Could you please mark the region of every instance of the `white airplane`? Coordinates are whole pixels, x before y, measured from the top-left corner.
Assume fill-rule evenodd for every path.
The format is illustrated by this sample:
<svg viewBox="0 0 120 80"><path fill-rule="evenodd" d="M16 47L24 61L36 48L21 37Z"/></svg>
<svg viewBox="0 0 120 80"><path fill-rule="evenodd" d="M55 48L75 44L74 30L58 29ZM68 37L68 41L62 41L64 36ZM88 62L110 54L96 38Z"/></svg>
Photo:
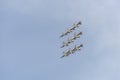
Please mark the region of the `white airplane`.
<svg viewBox="0 0 120 80"><path fill-rule="evenodd" d="M80 35L79 35L75 33L74 34L74 35L73 39L76 40L78 38L80 38Z"/></svg>
<svg viewBox="0 0 120 80"><path fill-rule="evenodd" d="M83 44L79 45L81 46L76 46L75 44L75 46L72 50L72 52L75 52L80 50L81 48L82 46L83 48Z"/></svg>
<svg viewBox="0 0 120 80"><path fill-rule="evenodd" d="M74 42L73 39L68 38L68 42L67 43L69 44L73 42Z"/></svg>
<svg viewBox="0 0 120 80"><path fill-rule="evenodd" d="M68 56L72 53L72 51L69 47L69 50L67 52L63 52L63 56L60 57L62 58Z"/></svg>
<svg viewBox="0 0 120 80"><path fill-rule="evenodd" d="M69 45L67 44L69 43L64 42L62 43L64 44L60 47L62 48Z"/></svg>
<svg viewBox="0 0 120 80"><path fill-rule="evenodd" d="M80 20L78 23L74 23L73 25L73 29L72 27L71 30L75 30L75 28L76 28L80 27L78 26L82 24Z"/></svg>
<svg viewBox="0 0 120 80"><path fill-rule="evenodd" d="M62 35L59 37L62 37L66 35L67 35L67 33L63 33L62 31Z"/></svg>
<svg viewBox="0 0 120 80"><path fill-rule="evenodd" d="M67 35L72 32L72 30L68 28L66 32L65 33L61 33L63 34L59 37L62 37L66 35Z"/></svg>
<svg viewBox="0 0 120 80"><path fill-rule="evenodd" d="M67 32L67 34L72 32L72 30L68 28L66 34Z"/></svg>
<svg viewBox="0 0 120 80"><path fill-rule="evenodd" d="M82 36L82 32L77 33L79 34L74 33L74 35L73 39L76 40L78 37L79 39L81 34Z"/></svg>

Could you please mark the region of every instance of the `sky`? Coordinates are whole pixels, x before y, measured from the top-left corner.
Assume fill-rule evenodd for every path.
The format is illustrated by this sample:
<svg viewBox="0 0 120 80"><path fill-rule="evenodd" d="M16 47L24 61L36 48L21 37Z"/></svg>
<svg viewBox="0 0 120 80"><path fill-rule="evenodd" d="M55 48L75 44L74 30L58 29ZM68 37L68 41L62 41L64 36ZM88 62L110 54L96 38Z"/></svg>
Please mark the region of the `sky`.
<svg viewBox="0 0 120 80"><path fill-rule="evenodd" d="M119 0L0 0L0 80L120 80L120 50L120 9ZM84 46L81 50L77 52L73 55L61 59L62 53L65 50L67 50L67 48L62 49L60 48L62 41L67 40L68 36L61 38L59 37L61 34L63 32L77 21L82 21L82 24L78 30L74 31L75 32L80 31L84 32L80 39L75 41L74 44L71 44L70 47L74 47L75 44L80 45L78 44L83 44ZM68 37L74 36L72 32Z"/></svg>

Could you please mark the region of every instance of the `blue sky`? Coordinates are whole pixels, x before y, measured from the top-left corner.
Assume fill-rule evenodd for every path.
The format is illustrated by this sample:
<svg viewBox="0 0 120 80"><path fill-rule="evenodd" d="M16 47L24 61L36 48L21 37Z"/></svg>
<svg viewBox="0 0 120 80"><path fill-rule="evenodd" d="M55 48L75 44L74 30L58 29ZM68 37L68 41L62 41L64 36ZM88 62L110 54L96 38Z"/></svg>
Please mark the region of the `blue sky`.
<svg viewBox="0 0 120 80"><path fill-rule="evenodd" d="M0 0L0 38L1 36L0 43L0 80L111 80L115 79L116 80L120 80L120 58L119 60L120 54L120 22L120 10L119 0L63 0ZM70 45L72 48L75 44L79 44L83 43L85 45L80 52L76 52L76 54L62 59L60 57L63 51L68 48L60 49L61 43L68 38L64 37L63 39L59 38L60 34L68 28L75 22L81 20L83 24L78 30L83 31L83 35L80 40L75 41L75 43ZM73 35L74 34L70 34L69 37Z"/></svg>

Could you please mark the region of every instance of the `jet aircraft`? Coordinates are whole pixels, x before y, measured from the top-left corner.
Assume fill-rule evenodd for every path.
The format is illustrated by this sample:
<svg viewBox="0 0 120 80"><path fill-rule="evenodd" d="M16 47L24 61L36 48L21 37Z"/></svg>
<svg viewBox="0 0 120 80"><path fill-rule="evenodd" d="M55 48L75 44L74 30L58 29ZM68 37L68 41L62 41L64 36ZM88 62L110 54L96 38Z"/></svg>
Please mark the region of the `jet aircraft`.
<svg viewBox="0 0 120 80"><path fill-rule="evenodd" d="M63 34L59 37L62 37L72 32L72 30L68 28L66 32L65 33L61 33Z"/></svg>
<svg viewBox="0 0 120 80"><path fill-rule="evenodd" d="M82 46L83 48L83 44L82 44L78 46L74 45L76 46L72 49L72 52L75 52L80 50L81 48Z"/></svg>
<svg viewBox="0 0 120 80"><path fill-rule="evenodd" d="M71 30L75 30L75 28L76 28L80 27L78 26L82 24L80 20L78 23L74 23L73 25L73 29L72 27Z"/></svg>
<svg viewBox="0 0 120 80"><path fill-rule="evenodd" d="M78 37L79 39L81 34L82 36L82 32L77 33L79 34L74 33L74 35L73 39L76 40Z"/></svg>
<svg viewBox="0 0 120 80"><path fill-rule="evenodd" d="M69 43L64 42L62 43L64 44L60 47L62 48L69 45L67 44Z"/></svg>
<svg viewBox="0 0 120 80"><path fill-rule="evenodd" d="M73 39L68 38L68 42L67 43L69 44L73 42L74 42Z"/></svg>
<svg viewBox="0 0 120 80"><path fill-rule="evenodd" d="M72 30L68 28L66 33L71 33L72 31Z"/></svg>
<svg viewBox="0 0 120 80"><path fill-rule="evenodd" d="M67 35L67 33L63 33L62 31L62 35L59 37L62 37L66 35Z"/></svg>
<svg viewBox="0 0 120 80"><path fill-rule="evenodd" d="M68 56L72 53L72 51L69 47L69 50L67 52L63 52L63 56L60 57L62 58Z"/></svg>
<svg viewBox="0 0 120 80"><path fill-rule="evenodd" d="M70 43L74 42L73 39L68 38L68 41L67 42L63 42L63 45L60 47L62 48L69 45Z"/></svg>

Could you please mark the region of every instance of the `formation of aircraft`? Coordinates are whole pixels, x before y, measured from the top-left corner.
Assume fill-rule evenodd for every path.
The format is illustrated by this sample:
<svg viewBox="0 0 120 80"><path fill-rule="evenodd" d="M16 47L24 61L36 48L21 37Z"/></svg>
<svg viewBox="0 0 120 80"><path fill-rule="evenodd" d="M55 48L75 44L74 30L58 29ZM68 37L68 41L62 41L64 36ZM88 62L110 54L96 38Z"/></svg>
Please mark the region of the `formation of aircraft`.
<svg viewBox="0 0 120 80"><path fill-rule="evenodd" d="M73 54L77 51L81 50L81 47L83 47L83 44L82 44L78 46L74 45L76 46L72 49L68 48L70 49L65 52L63 52L63 56L62 54L61 58L71 55L69 54Z"/></svg>
<svg viewBox="0 0 120 80"><path fill-rule="evenodd" d="M83 44L82 44L78 46L77 45L73 46L75 47L71 49L70 48L66 51L64 51L62 56L61 57L61 58L71 55L69 54L73 54L77 51L81 50L81 47L83 47ZM84 34L81 32L78 33L74 33L74 36L71 38L67 38L69 39L65 42L63 42L61 48L68 46L69 46L69 44L73 43L75 39L76 40L78 38L80 38L80 35ZM75 23L74 23L72 28L68 28L66 32L62 33L63 34L59 37L63 37L67 35L77 28L78 28L80 27L78 26L82 24L80 20L79 22Z"/></svg>
<svg viewBox="0 0 120 80"><path fill-rule="evenodd" d="M74 30L79 27L79 25L83 24L81 22L80 20L79 22L75 23L74 23L72 28L68 28L66 32L65 33L61 33L63 34L59 37L61 37L65 36L72 32L72 30Z"/></svg>

